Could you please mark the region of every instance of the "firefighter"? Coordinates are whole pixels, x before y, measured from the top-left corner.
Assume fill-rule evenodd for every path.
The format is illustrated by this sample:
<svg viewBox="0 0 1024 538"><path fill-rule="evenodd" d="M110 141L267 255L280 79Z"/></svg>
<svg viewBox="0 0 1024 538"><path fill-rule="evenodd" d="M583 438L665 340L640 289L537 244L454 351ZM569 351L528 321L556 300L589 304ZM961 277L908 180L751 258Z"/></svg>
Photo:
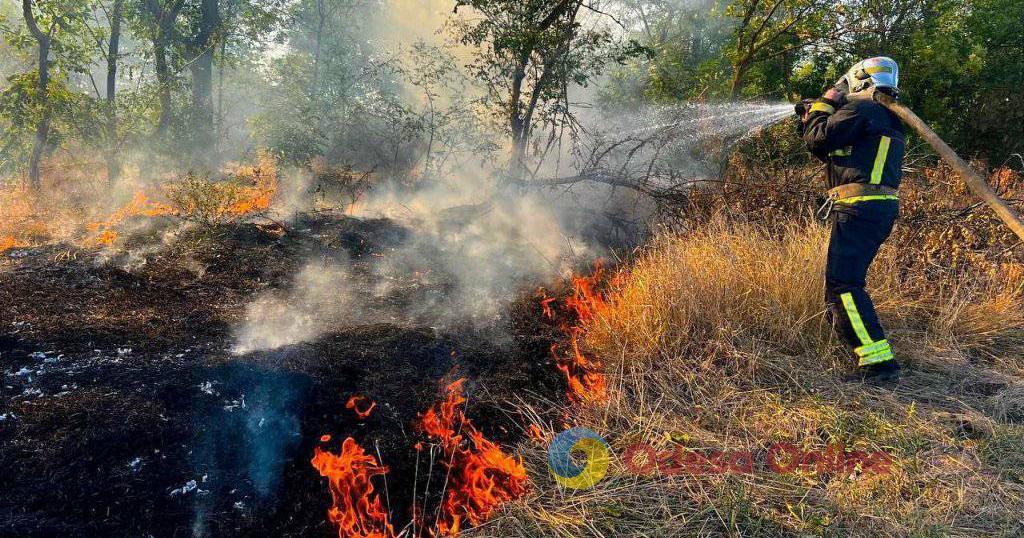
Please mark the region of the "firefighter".
<svg viewBox="0 0 1024 538"><path fill-rule="evenodd" d="M820 99L797 107L802 114L802 136L809 151L826 164L828 192L818 215L831 220L831 232L826 264L825 297L833 324L856 356L859 365L851 380L880 382L898 379L900 370L871 298L865 290L867 272L880 247L890 234L898 214L898 192L905 149L904 128L900 120L889 110L872 99L873 92L885 92L894 96L898 90L898 65L888 57L875 57L858 62Z"/></svg>

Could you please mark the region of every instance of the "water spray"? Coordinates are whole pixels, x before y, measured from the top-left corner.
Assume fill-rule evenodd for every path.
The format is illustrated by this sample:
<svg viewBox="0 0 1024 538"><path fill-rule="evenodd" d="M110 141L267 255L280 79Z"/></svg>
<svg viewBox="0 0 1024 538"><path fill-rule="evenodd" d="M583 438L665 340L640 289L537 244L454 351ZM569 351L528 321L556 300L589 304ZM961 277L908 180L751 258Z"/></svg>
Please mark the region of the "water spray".
<svg viewBox="0 0 1024 538"><path fill-rule="evenodd" d="M644 113L637 118L637 123L648 123L642 127L616 132L618 136L626 137L641 133L653 131L677 131L690 132L699 127L704 135L730 136L739 134L744 137L749 134L788 118L792 112L792 105L785 103L734 103L712 104L688 103L667 108L661 108L656 111Z"/></svg>

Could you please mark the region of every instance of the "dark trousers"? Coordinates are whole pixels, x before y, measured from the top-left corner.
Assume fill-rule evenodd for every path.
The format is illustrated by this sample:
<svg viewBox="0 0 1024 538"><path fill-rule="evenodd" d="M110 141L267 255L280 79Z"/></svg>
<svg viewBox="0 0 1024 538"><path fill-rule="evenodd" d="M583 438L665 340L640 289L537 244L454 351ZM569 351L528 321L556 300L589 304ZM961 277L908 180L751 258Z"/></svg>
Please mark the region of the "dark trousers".
<svg viewBox="0 0 1024 538"><path fill-rule="evenodd" d="M871 298L865 290L867 272L880 247L890 234L898 214L898 202L888 200L876 200L847 205L837 203L831 215L832 225L826 265L825 286L825 298L836 330L855 353L861 366L880 363L894 358Z"/></svg>

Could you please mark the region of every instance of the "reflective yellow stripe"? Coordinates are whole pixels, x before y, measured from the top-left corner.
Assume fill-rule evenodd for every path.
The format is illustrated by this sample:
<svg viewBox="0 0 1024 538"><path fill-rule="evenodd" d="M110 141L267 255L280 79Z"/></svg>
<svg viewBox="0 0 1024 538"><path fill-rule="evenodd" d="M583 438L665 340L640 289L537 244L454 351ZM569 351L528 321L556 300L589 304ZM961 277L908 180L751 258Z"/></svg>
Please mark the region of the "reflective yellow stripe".
<svg viewBox="0 0 1024 538"><path fill-rule="evenodd" d="M874 343L869 335L857 308L851 293L847 292L840 296L845 309L851 324L857 336L860 340L863 346L867 346Z"/></svg>
<svg viewBox="0 0 1024 538"><path fill-rule="evenodd" d="M878 355L878 356L863 358L859 361L859 366L865 366L882 363L894 359L894 354L890 351L888 351L883 354Z"/></svg>
<svg viewBox="0 0 1024 538"><path fill-rule="evenodd" d="M867 195L861 196L852 197L836 200L835 203L844 204L854 204L859 202L877 200L898 200L898 197L894 195Z"/></svg>
<svg viewBox="0 0 1024 538"><path fill-rule="evenodd" d="M835 111L834 107L826 103L822 102L816 102L811 106L810 112L824 112L828 114L833 114Z"/></svg>
<svg viewBox="0 0 1024 538"><path fill-rule="evenodd" d="M846 146L846 147L834 150L828 154L831 156L844 157L852 155L852 146Z"/></svg>
<svg viewBox="0 0 1024 538"><path fill-rule="evenodd" d="M882 136L880 141L879 146L871 176L870 183L876 185L881 183L882 178L887 157L889 150L891 139L886 136Z"/></svg>
<svg viewBox="0 0 1024 538"><path fill-rule="evenodd" d="M860 358L859 365L864 366L881 363L890 360L894 358L890 345L887 340L881 340L868 346L865 346L856 350ZM870 348L871 352L864 352Z"/></svg>
<svg viewBox="0 0 1024 538"><path fill-rule="evenodd" d="M871 358L886 354L891 352L891 347L885 339L879 342L875 342L877 344L882 342L883 346L870 353L859 355L863 360L867 360Z"/></svg>
<svg viewBox="0 0 1024 538"><path fill-rule="evenodd" d="M868 345L859 347L855 349L855 353L860 357L864 357L889 349L889 344L887 340L881 340Z"/></svg>

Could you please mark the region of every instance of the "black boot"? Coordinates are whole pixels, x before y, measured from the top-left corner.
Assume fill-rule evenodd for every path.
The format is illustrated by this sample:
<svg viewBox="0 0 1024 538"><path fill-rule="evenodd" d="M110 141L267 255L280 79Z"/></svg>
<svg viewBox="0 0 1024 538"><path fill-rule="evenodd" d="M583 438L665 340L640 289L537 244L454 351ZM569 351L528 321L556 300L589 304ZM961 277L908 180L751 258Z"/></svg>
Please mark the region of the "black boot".
<svg viewBox="0 0 1024 538"><path fill-rule="evenodd" d="M886 383L898 381L900 377L901 368L896 360L889 360L884 362L857 368L855 372L847 376L846 380L850 382L877 383Z"/></svg>

